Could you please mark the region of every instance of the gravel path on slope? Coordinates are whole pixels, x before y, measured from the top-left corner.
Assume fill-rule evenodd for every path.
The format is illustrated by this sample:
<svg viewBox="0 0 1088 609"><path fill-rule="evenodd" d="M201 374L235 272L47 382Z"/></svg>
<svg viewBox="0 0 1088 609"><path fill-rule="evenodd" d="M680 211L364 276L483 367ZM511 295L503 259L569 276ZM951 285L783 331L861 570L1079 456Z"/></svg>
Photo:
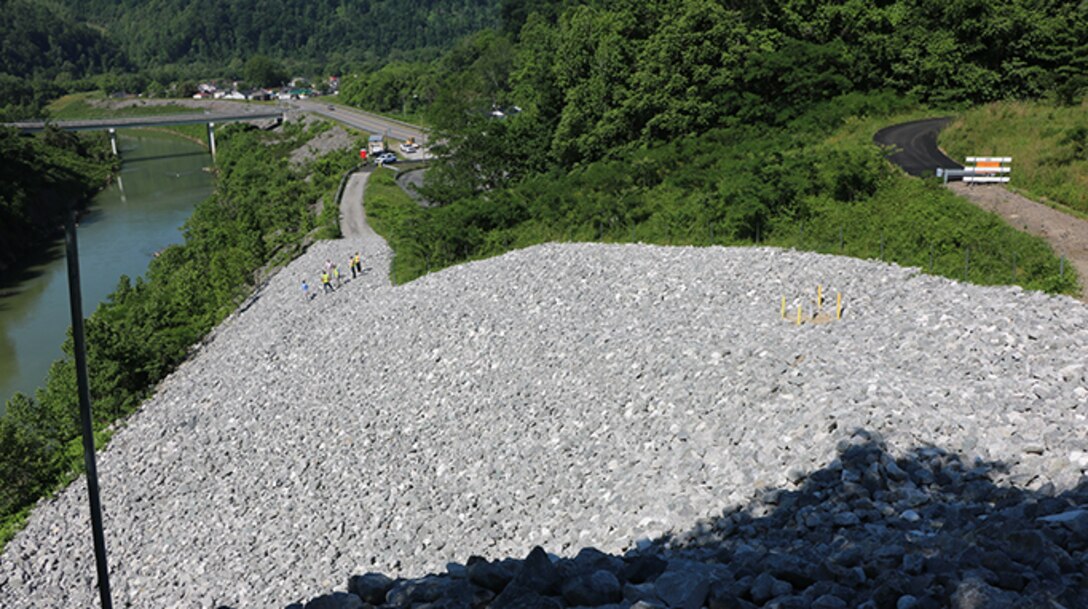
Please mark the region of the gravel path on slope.
<svg viewBox="0 0 1088 609"><path fill-rule="evenodd" d="M961 182L948 183L948 188L984 210L996 213L1007 221L1011 226L1044 239L1057 254L1064 256L1076 271L1081 284L1080 299L1088 304L1088 221L1070 215L1010 191L1000 184L973 184Z"/></svg>
<svg viewBox="0 0 1088 609"><path fill-rule="evenodd" d="M369 225L365 211L364 198L366 184L370 175L370 170L364 170L352 174L345 187L340 203L340 225L342 235L348 239L363 239L369 241L385 243Z"/></svg>
<svg viewBox="0 0 1088 609"><path fill-rule="evenodd" d="M520 556L534 544L561 555L590 545L612 553L672 530L689 530L699 518L745 501L759 488L780 487L834 459L836 443L858 427L879 432L898 453L928 445L1010 464L999 482L1031 489L1071 487L1088 467L1085 426L1088 409L1088 308L1075 300L1010 289L962 285L886 264L781 250L551 244L445 270L395 288L385 285L387 254L361 244L369 275L305 302L297 284L330 257L344 265L356 242L321 242L273 278L258 299L226 322L203 349L168 379L101 456L99 464L116 603L136 607L279 607L339 587L345 574L369 571L415 575L476 554L488 557ZM96 600L83 484L79 482L38 509L0 559L0 606L91 606ZM780 319L780 295L810 311L816 285L846 298L843 321L799 325Z"/></svg>

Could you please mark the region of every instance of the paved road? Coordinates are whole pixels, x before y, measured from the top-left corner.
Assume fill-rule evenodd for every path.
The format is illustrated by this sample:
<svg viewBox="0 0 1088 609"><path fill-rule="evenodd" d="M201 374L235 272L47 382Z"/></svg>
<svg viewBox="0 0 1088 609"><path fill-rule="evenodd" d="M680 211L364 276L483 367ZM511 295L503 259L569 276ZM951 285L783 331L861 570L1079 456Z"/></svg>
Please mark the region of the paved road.
<svg viewBox="0 0 1088 609"><path fill-rule="evenodd" d="M340 228L344 238L359 238L374 233L367 223L364 207L364 200L365 186L371 172L369 168L351 175L343 191L340 203Z"/></svg>
<svg viewBox="0 0 1088 609"><path fill-rule="evenodd" d="M949 188L980 208L998 214L1013 227L1046 240L1056 253L1065 257L1077 272L1081 283L1080 299L1088 303L1088 223L1011 192L999 184L985 185L962 183L956 177L957 184L949 184ZM934 176L936 168L961 168L963 167L942 153L937 145L937 133L952 120L946 117L909 122L885 128L876 133L874 140L877 144L894 147L897 151L888 158L909 174L917 176Z"/></svg>
<svg viewBox="0 0 1088 609"><path fill-rule="evenodd" d="M299 110L315 114L338 121L360 130L376 134L380 134L396 140L405 140L409 138L414 138L416 142L425 147L427 140L425 132L418 126L387 118L339 105L331 106L327 102L304 100L290 102L291 106Z"/></svg>
<svg viewBox="0 0 1088 609"><path fill-rule="evenodd" d="M877 132L873 140L880 145L893 147L898 151L887 158L905 170L908 174L916 176L934 176L937 167L961 169L963 166L945 155L937 146L937 133L952 120L948 117L919 120L888 127Z"/></svg>

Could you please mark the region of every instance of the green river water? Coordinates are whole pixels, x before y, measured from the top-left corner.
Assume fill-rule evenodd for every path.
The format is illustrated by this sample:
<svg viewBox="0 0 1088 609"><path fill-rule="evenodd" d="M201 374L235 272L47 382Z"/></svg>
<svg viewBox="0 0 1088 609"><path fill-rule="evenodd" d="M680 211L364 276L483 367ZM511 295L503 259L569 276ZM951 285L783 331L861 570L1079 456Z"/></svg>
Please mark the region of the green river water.
<svg viewBox="0 0 1088 609"><path fill-rule="evenodd" d="M144 274L152 257L167 245L183 242L181 227L197 203L211 195L214 177L206 170L213 163L204 146L177 137L137 131L120 131L119 144L123 164L118 179L95 197L88 213L81 218L77 233L84 316L90 315L116 287L121 274L134 278ZM18 391L31 395L43 382L51 363L62 355L61 347L71 322L63 239L21 272L18 284L8 278L0 298L0 413L9 397Z"/></svg>

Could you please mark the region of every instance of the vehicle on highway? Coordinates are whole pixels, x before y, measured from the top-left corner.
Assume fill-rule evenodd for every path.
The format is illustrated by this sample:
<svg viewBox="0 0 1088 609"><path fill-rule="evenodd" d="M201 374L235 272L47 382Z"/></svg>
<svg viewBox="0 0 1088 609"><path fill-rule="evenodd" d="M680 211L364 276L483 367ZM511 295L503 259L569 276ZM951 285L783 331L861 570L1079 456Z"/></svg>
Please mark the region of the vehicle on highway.
<svg viewBox="0 0 1088 609"><path fill-rule="evenodd" d="M386 152L378 155L374 158L376 164L382 165L390 163L395 163L398 159L394 153L390 152Z"/></svg>
<svg viewBox="0 0 1088 609"><path fill-rule="evenodd" d="M335 107L332 105L328 105L327 108L328 111L335 111Z"/></svg>

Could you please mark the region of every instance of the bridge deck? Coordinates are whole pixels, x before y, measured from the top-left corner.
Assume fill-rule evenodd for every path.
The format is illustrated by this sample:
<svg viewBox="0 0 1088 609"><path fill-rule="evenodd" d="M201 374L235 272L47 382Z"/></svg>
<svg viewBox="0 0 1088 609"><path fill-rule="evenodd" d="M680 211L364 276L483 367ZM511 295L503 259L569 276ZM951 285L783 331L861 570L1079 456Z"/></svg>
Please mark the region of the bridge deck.
<svg viewBox="0 0 1088 609"><path fill-rule="evenodd" d="M228 113L197 113L119 118L58 121L49 121L48 123L62 130L77 131L172 125L198 124L211 122L218 123L283 118L283 111L267 111L262 112ZM43 130L48 122L44 121L22 121L18 122L3 123L5 126L17 128L24 132L35 132Z"/></svg>

